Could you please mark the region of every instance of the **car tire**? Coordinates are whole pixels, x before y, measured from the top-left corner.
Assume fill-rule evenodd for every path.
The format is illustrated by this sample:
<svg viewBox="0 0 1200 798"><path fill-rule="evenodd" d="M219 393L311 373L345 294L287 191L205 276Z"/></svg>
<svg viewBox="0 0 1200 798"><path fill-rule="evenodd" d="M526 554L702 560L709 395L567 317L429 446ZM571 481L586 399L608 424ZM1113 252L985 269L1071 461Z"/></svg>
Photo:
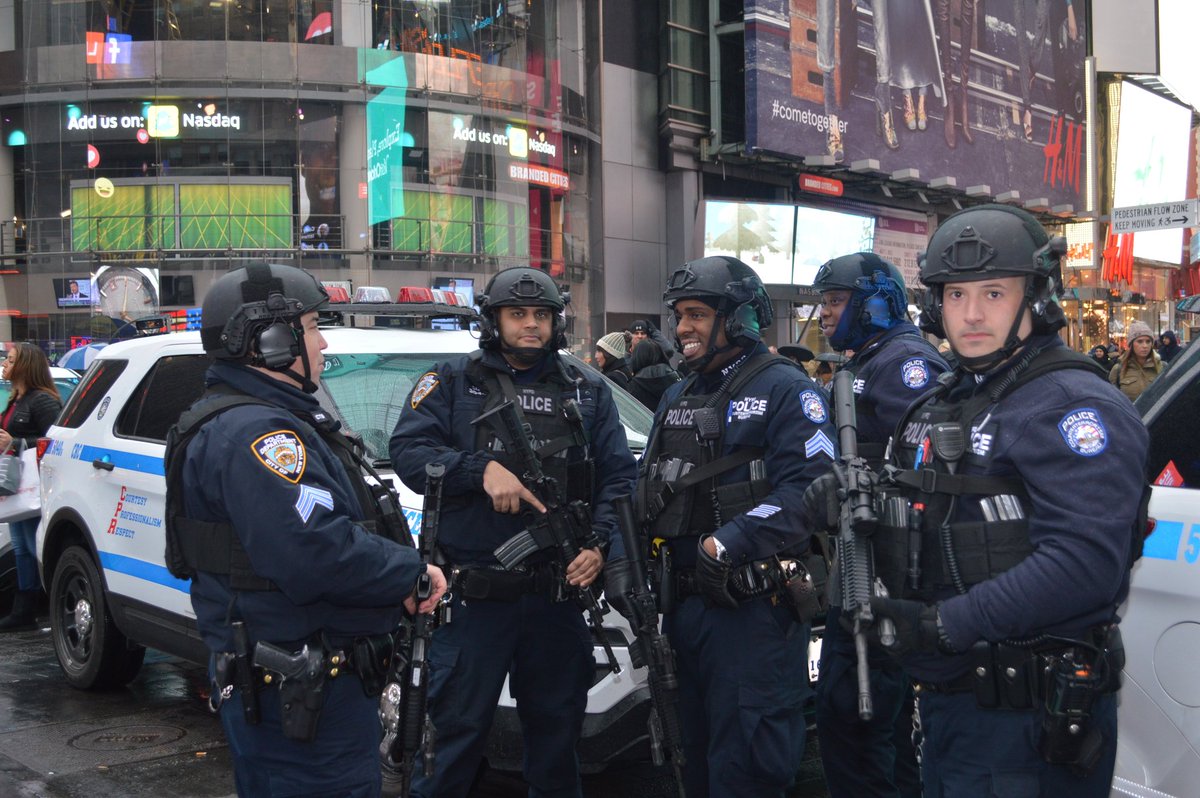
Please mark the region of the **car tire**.
<svg viewBox="0 0 1200 798"><path fill-rule="evenodd" d="M144 646L130 646L126 637L118 630L109 613L100 574L89 552L80 546L72 546L63 553L56 566L50 592L50 623L52 639L59 664L69 683L78 689L95 690L123 686L133 679L140 669L145 653Z"/></svg>

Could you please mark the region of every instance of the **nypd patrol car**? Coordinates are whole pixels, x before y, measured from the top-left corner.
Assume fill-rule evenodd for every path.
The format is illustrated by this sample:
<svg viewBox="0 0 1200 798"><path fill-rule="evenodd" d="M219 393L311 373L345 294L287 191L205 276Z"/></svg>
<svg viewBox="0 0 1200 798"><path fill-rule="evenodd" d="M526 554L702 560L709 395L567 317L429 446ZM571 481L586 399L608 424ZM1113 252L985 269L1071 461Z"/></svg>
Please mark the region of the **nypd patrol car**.
<svg viewBox="0 0 1200 798"><path fill-rule="evenodd" d="M1148 476L1153 486L1143 557L1134 567L1129 598L1121 610L1121 628L1127 657L1118 715L1119 729L1117 760L1112 795L1163 798L1197 795L1200 786L1200 680L1196 677L1200 648L1200 426L1196 422L1196 408L1200 407L1200 348L1194 344L1184 349L1136 402L1150 433Z"/></svg>
<svg viewBox="0 0 1200 798"><path fill-rule="evenodd" d="M112 344L101 351L43 443L41 466L43 514L37 541L39 565L49 593L51 634L59 664L69 683L83 689L122 685L136 677L147 646L197 662L207 662L208 654L196 629L187 582L173 578L164 565L164 445L167 431L201 392L209 358L203 353L199 333L173 333ZM465 330L368 329L333 326L322 329L328 344L319 397L323 406L334 411L348 428L362 437L381 474L395 482L412 529L419 529L421 497L404 488L387 464L388 442L401 408L415 382L437 361L477 349L477 338ZM611 611L605 618L606 631L623 669L615 675L599 664L589 696L581 758L593 769L611 760L644 756L648 702L644 671L632 668L627 645L632 638L622 617ZM512 698L503 690L489 758L494 764L519 763L519 727ZM613 392L632 449L643 449L652 417L636 399L615 388Z"/></svg>

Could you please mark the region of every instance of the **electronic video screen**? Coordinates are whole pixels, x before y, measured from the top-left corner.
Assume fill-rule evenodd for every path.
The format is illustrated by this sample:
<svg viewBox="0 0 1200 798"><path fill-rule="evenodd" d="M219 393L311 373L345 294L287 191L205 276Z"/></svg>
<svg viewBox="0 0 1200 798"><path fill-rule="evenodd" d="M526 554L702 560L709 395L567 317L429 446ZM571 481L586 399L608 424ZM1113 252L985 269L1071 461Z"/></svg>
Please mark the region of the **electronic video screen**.
<svg viewBox="0 0 1200 798"><path fill-rule="evenodd" d="M84 275L77 277L52 278L57 307L61 308L78 307L90 307L93 303L93 299L95 295L94 286L89 275Z"/></svg>

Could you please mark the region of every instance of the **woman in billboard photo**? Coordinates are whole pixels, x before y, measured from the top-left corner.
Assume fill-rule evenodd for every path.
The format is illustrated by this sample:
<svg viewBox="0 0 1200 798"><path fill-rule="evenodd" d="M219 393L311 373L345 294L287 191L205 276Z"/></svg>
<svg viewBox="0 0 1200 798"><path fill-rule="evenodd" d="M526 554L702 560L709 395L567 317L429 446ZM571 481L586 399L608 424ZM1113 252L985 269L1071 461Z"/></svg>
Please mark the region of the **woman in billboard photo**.
<svg viewBox="0 0 1200 798"><path fill-rule="evenodd" d="M904 120L908 131L926 130L927 124L926 106L929 89L946 105L940 64L934 37L933 18L929 0L889 0L887 5L888 33L891 43L891 85L900 89L904 105Z"/></svg>

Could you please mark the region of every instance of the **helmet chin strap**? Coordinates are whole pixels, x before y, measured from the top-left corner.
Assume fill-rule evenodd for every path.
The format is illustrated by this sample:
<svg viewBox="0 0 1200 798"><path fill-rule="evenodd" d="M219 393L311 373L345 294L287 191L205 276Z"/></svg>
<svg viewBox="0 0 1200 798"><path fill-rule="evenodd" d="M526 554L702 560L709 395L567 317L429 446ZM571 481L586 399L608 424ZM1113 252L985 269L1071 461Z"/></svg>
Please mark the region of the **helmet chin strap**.
<svg viewBox="0 0 1200 798"><path fill-rule="evenodd" d="M503 355L509 356L526 367L530 367L534 365L543 357L552 350L550 345L539 347L511 347L502 341L500 350Z"/></svg>
<svg viewBox="0 0 1200 798"><path fill-rule="evenodd" d="M1030 310L1028 300L1022 302L1006 337L1005 344L1000 348L986 355L974 357L966 357L955 351L954 353L959 362L966 370L976 374L984 374L1008 360L1021 348L1028 342L1030 335L1023 338L1018 337L1020 325L1026 312Z"/></svg>

